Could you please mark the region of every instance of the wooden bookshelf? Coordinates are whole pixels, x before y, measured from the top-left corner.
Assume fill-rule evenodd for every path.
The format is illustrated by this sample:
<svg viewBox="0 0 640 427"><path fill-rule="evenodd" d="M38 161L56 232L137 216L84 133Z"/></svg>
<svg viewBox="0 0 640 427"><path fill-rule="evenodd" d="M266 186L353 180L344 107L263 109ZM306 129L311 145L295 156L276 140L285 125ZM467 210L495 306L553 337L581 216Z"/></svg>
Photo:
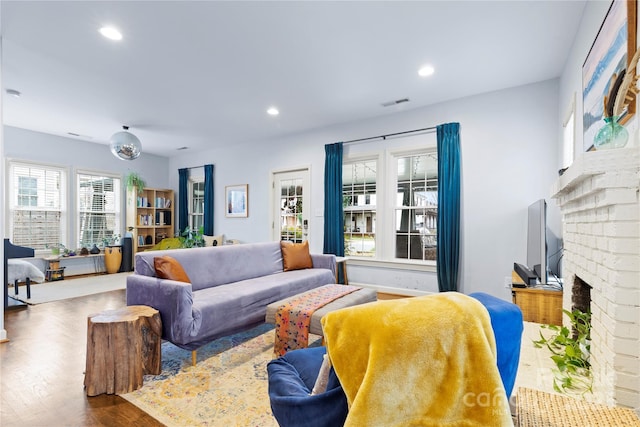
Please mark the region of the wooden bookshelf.
<svg viewBox="0 0 640 427"><path fill-rule="evenodd" d="M174 191L169 189L144 188L140 193L135 189L127 190L126 213L126 226L128 231L132 227L131 233L133 234L132 243L133 254L150 248L166 237L173 237L175 216L174 213Z"/></svg>

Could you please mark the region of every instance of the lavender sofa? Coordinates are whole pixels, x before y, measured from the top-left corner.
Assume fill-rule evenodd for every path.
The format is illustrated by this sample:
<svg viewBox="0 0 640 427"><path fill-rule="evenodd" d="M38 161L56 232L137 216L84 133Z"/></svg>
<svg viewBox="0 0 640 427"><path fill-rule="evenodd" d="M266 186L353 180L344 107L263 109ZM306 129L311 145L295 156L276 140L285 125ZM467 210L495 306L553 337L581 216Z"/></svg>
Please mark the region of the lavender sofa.
<svg viewBox="0 0 640 427"><path fill-rule="evenodd" d="M184 349L193 350L217 338L250 328L265 321L266 306L271 303L326 284L335 283L335 255L312 254L313 268L283 272L282 256L279 242L261 243L186 249L178 249L136 253L135 258L135 273L127 277L126 305L147 305L155 308L162 314L163 338ZM181 264L192 282L188 283L156 278L154 266L154 257L168 255L174 258Z"/></svg>

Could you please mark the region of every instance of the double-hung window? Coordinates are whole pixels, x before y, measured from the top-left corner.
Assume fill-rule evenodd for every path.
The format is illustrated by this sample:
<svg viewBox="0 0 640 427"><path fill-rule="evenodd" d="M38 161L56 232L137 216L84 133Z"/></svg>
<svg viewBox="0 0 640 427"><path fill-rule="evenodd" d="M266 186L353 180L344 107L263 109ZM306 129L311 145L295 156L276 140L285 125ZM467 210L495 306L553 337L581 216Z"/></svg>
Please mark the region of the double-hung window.
<svg viewBox="0 0 640 427"><path fill-rule="evenodd" d="M204 226L204 195L205 191L204 182L204 177L194 178L189 181L189 208L188 217L189 219L188 224L191 230L199 230L199 228Z"/></svg>
<svg viewBox="0 0 640 427"><path fill-rule="evenodd" d="M437 153L435 152L395 156L396 171L395 172L397 193L395 195L394 217L395 221L395 259L425 260L436 261L437 227L438 188L437 169Z"/></svg>
<svg viewBox="0 0 640 427"><path fill-rule="evenodd" d="M121 224L121 181L118 176L101 173L83 172L78 172L76 176L77 184L76 190L77 194L78 242L80 246L90 247L94 244L102 244L104 239L109 239L115 235L120 234Z"/></svg>
<svg viewBox="0 0 640 427"><path fill-rule="evenodd" d="M345 255L372 258L376 258L376 218L377 212L376 208L377 200L377 160L362 160L343 164L343 200Z"/></svg>
<svg viewBox="0 0 640 427"><path fill-rule="evenodd" d="M9 164L9 201L8 205L9 213L9 235L13 244L30 247L37 250L43 250L49 246L61 243L66 244L66 173L65 169L49 165L12 161Z"/></svg>
<svg viewBox="0 0 640 427"><path fill-rule="evenodd" d="M372 259L383 261L403 261L432 263L436 261L437 239L438 184L437 153L435 146L418 150L393 152L385 151L375 158L346 158L343 162L343 200L345 255L353 258Z"/></svg>

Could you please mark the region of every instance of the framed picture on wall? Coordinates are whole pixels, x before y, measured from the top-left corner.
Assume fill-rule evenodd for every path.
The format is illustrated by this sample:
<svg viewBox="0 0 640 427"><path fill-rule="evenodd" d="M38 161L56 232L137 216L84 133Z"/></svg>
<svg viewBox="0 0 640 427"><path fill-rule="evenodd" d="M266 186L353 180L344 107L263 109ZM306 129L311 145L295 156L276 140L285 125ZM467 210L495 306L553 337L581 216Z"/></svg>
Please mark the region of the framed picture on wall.
<svg viewBox="0 0 640 427"><path fill-rule="evenodd" d="M599 129L604 125L604 99L609 92L613 76L617 76L626 69L636 50L636 26L637 5L636 0L614 0L609 9L583 65L582 72L583 107L583 143L584 151L590 151L593 147L594 138ZM623 113L619 122L625 124L635 113L635 98Z"/></svg>
<svg viewBox="0 0 640 427"><path fill-rule="evenodd" d="M225 186L225 217L248 217L248 183L243 185Z"/></svg>

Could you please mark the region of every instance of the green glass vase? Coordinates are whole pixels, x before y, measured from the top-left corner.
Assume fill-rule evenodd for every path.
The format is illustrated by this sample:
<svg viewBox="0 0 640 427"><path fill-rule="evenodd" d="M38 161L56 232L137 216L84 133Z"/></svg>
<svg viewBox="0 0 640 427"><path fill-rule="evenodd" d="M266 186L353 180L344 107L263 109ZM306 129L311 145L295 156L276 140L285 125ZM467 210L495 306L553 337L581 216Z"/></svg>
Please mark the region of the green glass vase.
<svg viewBox="0 0 640 427"><path fill-rule="evenodd" d="M625 147L629 136L625 127L618 123L619 117L613 116L613 117L604 117L605 125L596 133L594 140L594 145L596 150L600 150Z"/></svg>

